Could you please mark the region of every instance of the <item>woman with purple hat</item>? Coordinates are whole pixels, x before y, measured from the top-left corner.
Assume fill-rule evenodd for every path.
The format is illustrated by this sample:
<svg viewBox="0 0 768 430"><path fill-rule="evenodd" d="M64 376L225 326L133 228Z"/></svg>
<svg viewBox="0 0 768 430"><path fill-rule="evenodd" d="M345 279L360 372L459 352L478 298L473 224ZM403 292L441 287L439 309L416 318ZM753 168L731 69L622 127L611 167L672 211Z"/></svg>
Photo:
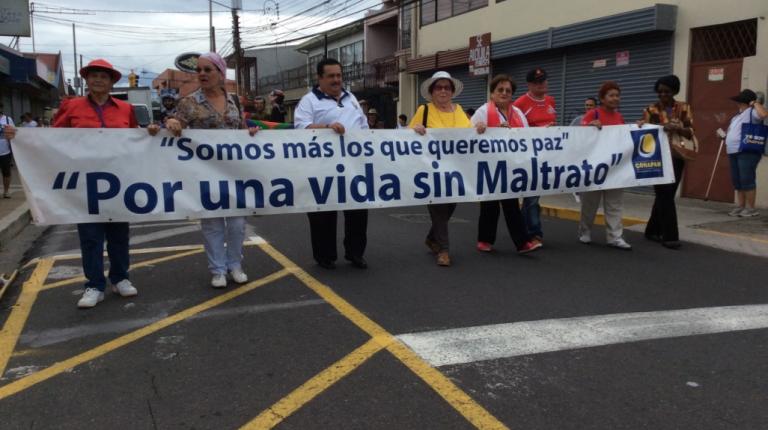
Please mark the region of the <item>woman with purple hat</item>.
<svg viewBox="0 0 768 430"><path fill-rule="evenodd" d="M239 129L246 128L242 114L233 96L228 95L225 88L226 76L226 63L218 53L209 52L199 56L196 69L198 81L200 85L199 89L179 101L175 117L168 120L166 126L175 136L180 136L183 128L198 129ZM241 265L243 243L245 235L245 216L207 218L201 220L201 228L204 238L204 245L208 261L208 266L212 275L211 284L212 288L225 288L227 284L227 273L238 285L247 282L248 278ZM258 128L249 128L249 134L254 135Z"/></svg>
<svg viewBox="0 0 768 430"><path fill-rule="evenodd" d="M745 88L739 95L730 98L738 104L739 113L732 118L725 137L726 151L730 162L732 182L737 194L737 207L729 212L729 216L740 217L751 217L758 216L759 212L755 209L756 189L756 174L757 166L763 154L741 151L740 147L742 136L742 125L750 123L761 123L768 115L768 111L757 99L756 92Z"/></svg>

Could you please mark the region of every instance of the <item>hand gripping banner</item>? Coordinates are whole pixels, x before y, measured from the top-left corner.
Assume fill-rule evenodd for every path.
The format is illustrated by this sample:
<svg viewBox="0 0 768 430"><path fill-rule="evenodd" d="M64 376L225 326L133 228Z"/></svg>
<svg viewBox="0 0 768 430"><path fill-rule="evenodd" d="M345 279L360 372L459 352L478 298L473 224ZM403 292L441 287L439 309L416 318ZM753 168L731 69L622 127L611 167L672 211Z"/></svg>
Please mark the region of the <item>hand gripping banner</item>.
<svg viewBox="0 0 768 430"><path fill-rule="evenodd" d="M164 131L151 138L144 129L80 129L20 128L12 145L34 221L40 225L89 222L171 220L259 214L274 214L364 208L379 208L453 202L467 202L671 183L674 179L667 137L657 126L631 126L523 128L514 129L494 128L478 135L474 129L432 129L423 137L410 130L349 130L342 136L328 130L263 130L251 138L245 130L184 130L182 137L172 137Z"/></svg>

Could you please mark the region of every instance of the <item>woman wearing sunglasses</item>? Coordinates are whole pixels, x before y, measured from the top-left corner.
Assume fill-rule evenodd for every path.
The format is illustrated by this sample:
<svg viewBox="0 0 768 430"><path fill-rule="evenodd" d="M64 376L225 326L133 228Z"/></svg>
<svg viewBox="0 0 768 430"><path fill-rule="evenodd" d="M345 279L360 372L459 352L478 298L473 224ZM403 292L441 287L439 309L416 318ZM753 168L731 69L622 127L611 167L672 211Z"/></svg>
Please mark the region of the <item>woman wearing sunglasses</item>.
<svg viewBox="0 0 768 430"><path fill-rule="evenodd" d="M199 55L196 71L200 89L179 101L175 117L168 120L166 124L168 130L179 137L183 128L198 129L239 129L246 128L242 114L233 96L228 95L225 88L226 64L222 57L216 53L211 52ZM247 282L248 278L241 265L243 244L245 233L245 216L206 218L201 220L201 228L204 238L204 245L212 278L211 282L212 288L225 288L227 284L227 273L237 283L241 284ZM254 135L258 128L249 128L249 134Z"/></svg>
<svg viewBox="0 0 768 430"><path fill-rule="evenodd" d="M539 240L528 235L517 197L503 200L484 201L480 203L480 214L478 224L478 233L477 250L483 252L490 252L495 241L500 210L503 209L505 221L510 235L519 253L524 254L541 248L542 244ZM512 96L516 89L514 81L507 75L502 74L493 78L490 83L491 100L477 109L471 119L472 124L482 133L488 127L494 127L517 128L528 127L528 123L524 113L512 104Z"/></svg>

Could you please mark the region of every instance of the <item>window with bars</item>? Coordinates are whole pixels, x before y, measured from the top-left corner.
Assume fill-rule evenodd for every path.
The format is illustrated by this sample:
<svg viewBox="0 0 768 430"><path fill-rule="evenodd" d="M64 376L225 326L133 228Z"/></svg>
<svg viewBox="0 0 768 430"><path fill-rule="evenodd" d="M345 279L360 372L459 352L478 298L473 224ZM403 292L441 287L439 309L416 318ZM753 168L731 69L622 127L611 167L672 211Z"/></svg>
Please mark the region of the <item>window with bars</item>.
<svg viewBox="0 0 768 430"><path fill-rule="evenodd" d="M692 29L692 43L691 62L698 62L717 61L747 57L756 55L757 33L757 18L748 20Z"/></svg>
<svg viewBox="0 0 768 430"><path fill-rule="evenodd" d="M484 7L488 5L488 0L420 0L420 24L423 26L477 9Z"/></svg>

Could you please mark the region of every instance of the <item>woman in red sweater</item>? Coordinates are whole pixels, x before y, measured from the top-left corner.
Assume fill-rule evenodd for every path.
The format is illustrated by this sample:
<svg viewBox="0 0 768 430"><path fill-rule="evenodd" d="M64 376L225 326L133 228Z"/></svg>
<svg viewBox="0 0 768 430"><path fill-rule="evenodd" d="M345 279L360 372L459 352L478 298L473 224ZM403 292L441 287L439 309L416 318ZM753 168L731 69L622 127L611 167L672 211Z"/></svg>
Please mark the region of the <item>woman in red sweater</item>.
<svg viewBox="0 0 768 430"><path fill-rule="evenodd" d="M621 250L631 250L631 246L623 238L622 212L623 208L623 189L610 189L580 193L581 201L581 217L579 227L579 242L586 244L592 243L591 232L597 210L602 198L605 217L607 240L607 245ZM612 81L607 81L602 84L598 94L601 103L600 107L591 110L584 115L582 125L596 126L599 130L605 125L621 125L625 124L623 117L618 110L620 99L620 89L617 83Z"/></svg>

